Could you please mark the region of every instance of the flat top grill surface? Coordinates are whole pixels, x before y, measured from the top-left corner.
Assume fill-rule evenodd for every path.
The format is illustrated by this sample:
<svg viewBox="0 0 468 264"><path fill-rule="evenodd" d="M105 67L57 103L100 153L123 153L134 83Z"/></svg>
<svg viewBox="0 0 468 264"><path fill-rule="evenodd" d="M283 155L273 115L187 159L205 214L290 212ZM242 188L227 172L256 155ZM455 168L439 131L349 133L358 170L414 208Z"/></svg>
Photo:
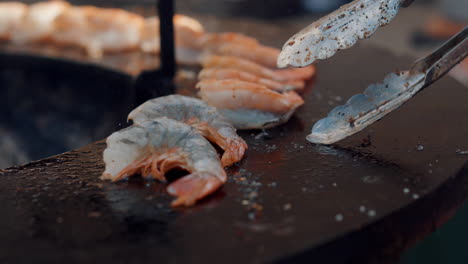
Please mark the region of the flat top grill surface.
<svg viewBox="0 0 468 264"><path fill-rule="evenodd" d="M136 179L116 184L103 182L98 179L103 170L102 154L105 144L101 141L77 150L25 165L0 171L0 197L3 212L0 221L0 262L28 263L33 259L38 262L67 261L77 263L95 262L134 263L218 262L229 263L291 260L341 262L348 259L361 263L401 250L445 221L465 199L468 172L463 167L468 158L454 152L465 144L468 127L466 121L468 90L449 78L444 78L380 122L333 147L308 144L305 138L314 122L351 95L362 91L369 83L380 81L388 71L409 66L410 60L392 55L379 49L359 46L319 63L317 79L309 85L304 95L306 103L287 124L267 131L267 136L257 131L240 132L250 146L244 161L228 170L229 182L218 192L195 207L175 209L168 207L171 197L164 193L164 184ZM188 94L193 93L190 83L181 83L179 93ZM284 31L283 35L271 34L270 43L288 36ZM257 25L256 30L266 36L262 25ZM117 73L109 70L106 76L113 79ZM251 208L253 204L261 205L261 210ZM418 145L424 146L422 151L416 151Z"/></svg>

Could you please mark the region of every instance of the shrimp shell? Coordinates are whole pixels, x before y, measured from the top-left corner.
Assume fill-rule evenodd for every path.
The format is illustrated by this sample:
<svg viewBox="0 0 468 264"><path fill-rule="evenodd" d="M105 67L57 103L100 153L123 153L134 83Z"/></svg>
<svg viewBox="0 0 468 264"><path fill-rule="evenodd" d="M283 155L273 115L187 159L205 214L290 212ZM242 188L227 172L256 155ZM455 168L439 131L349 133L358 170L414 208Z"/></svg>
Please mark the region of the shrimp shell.
<svg viewBox="0 0 468 264"><path fill-rule="evenodd" d="M282 94L271 90L264 86L259 84L242 81L235 79L230 79L226 80L202 80L196 85L199 90L199 96L210 105L215 106L237 129L264 128L271 127L285 122L289 119L296 109L304 103L303 99L296 93L292 91L288 92Z"/></svg>
<svg viewBox="0 0 468 264"><path fill-rule="evenodd" d="M135 174L140 174L144 177L165 180L164 174L174 168L179 168L189 171L189 175L183 177L170 184L167 188L168 193L178 198L172 202L172 206L189 206L220 188L226 182L227 177L216 152L209 142L190 126L180 122L166 118L159 118L123 129L114 133L107 138L107 147L103 154L106 167L102 179L117 181Z"/></svg>
<svg viewBox="0 0 468 264"><path fill-rule="evenodd" d="M243 139L237 135L236 130L215 108L198 99L179 95L170 95L149 100L132 111L128 116L128 120L132 120L135 124L139 124L145 121L152 120L161 117L165 117L189 124L197 129L205 138L214 143L224 150L221 161L224 166L228 166L241 160L247 147L247 145Z"/></svg>

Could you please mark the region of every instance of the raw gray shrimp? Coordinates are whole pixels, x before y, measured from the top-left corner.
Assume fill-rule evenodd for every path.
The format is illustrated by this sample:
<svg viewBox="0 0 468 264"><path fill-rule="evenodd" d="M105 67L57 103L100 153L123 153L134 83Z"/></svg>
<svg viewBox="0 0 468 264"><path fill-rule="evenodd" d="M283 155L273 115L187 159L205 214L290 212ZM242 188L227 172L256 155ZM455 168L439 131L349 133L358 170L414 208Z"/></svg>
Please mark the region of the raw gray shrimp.
<svg viewBox="0 0 468 264"><path fill-rule="evenodd" d="M168 193L178 198L172 202L172 206L189 206L220 188L226 182L227 178L216 151L206 139L190 126L180 122L166 118L159 118L128 127L114 133L107 138L107 147L104 153L105 170L101 179L117 181L135 174L140 174L144 177L165 180L165 173L175 168L187 170L190 174L181 178L170 184L167 188Z"/></svg>
<svg viewBox="0 0 468 264"><path fill-rule="evenodd" d="M236 130L215 108L198 99L179 95L171 95L150 100L141 105L135 109L129 114L128 119L137 124L149 120L161 117L166 117L186 123L197 129L205 137L210 141L216 144L224 150L221 161L224 166L228 166L241 160L247 147L245 141L237 135Z"/></svg>

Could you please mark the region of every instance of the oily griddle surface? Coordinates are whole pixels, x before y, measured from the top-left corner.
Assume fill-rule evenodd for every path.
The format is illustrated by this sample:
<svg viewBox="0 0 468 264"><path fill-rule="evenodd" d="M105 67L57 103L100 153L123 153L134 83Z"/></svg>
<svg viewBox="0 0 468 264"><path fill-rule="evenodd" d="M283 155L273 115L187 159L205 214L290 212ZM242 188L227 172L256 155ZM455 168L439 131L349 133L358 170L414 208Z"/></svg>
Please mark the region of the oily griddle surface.
<svg viewBox="0 0 468 264"><path fill-rule="evenodd" d="M244 263L290 260L341 262L348 259L360 263L399 251L446 220L465 198L468 172L461 169L468 158L454 152L467 147L468 123L466 119L468 90L449 78L442 79L381 121L332 147L315 145L306 142L305 138L314 122L351 95L362 91L369 83L381 81L385 74L398 68L406 69L411 61L373 48L359 46L319 63L317 77L304 93L306 103L287 124L267 131L267 135L256 131L241 132L249 147L244 160L228 169L229 181L220 191L191 208L169 208L171 197L164 192L164 184L157 182L145 182L138 178L115 184L100 181L99 177L103 170L102 152L106 144L102 141L77 150L25 165L0 171L0 199L2 203L0 223L0 263L56 262L79 263L99 262L126 263L199 263L203 262ZM189 94L190 87L184 86L182 91ZM424 146L422 151L415 150L417 145ZM362 205L366 212L359 212Z"/></svg>

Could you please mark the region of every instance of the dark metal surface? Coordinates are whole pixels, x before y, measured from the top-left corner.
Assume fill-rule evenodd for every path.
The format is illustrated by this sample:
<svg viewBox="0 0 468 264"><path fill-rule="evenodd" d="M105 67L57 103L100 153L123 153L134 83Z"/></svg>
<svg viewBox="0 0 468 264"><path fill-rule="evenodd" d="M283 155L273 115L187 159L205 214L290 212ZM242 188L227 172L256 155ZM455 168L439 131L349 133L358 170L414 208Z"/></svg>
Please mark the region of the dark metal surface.
<svg viewBox="0 0 468 264"><path fill-rule="evenodd" d="M132 109L133 93L132 89L133 77L127 74L95 65L50 58L6 53L1 52L0 60L0 169L62 153L80 147L105 137L113 130L121 128L126 125L126 113Z"/></svg>
<svg viewBox="0 0 468 264"><path fill-rule="evenodd" d="M460 170L467 160L466 156L455 154L456 149L465 147L468 125L466 121L468 90L447 77L423 92L409 104L393 112L384 120L333 147L308 144L304 138L309 132L311 125L341 99L356 93L367 84L379 80L390 70L407 64L412 60L396 57L377 49L356 47L319 64L318 77L305 93L306 104L287 125L270 130L263 136L257 131L241 132L250 147L244 160L228 170L230 179L223 189L193 208L170 209L168 205L172 198L165 194L163 184L138 180L113 184L98 179L103 169L101 157L105 144L101 142L77 150L23 166L0 171L0 199L2 203L2 217L0 221L0 263L60 262L77 263L102 262L125 263L179 263L184 262L253 263L283 260L333 262L353 261L360 263L381 258L390 252L398 252L445 220L465 200L468 172ZM365 206L366 212L360 213L360 206ZM424 146L422 151L416 151L418 145ZM191 87L183 87L187 93ZM94 113L98 117L102 110Z"/></svg>

